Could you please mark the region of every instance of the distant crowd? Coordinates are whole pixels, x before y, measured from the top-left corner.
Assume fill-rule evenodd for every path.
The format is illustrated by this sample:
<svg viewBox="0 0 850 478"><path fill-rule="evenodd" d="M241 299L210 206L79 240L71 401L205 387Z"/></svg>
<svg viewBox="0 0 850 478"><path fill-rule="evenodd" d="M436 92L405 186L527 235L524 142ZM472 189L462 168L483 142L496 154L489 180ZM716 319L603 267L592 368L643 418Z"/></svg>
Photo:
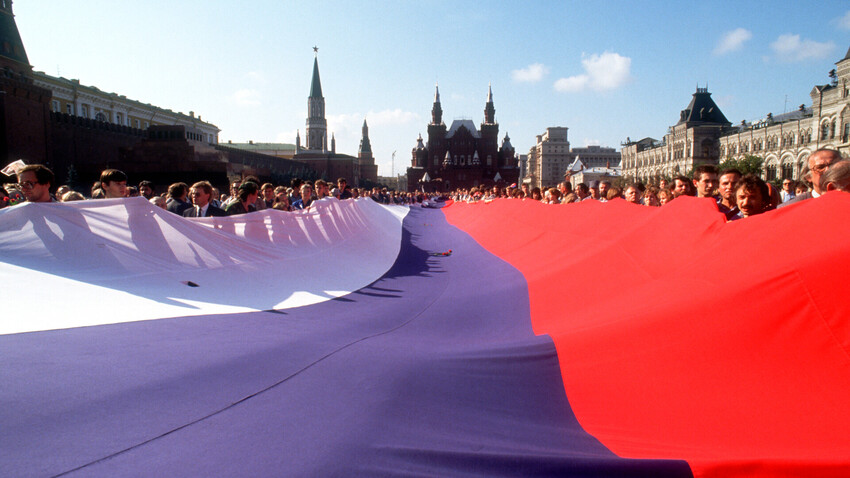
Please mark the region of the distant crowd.
<svg viewBox="0 0 850 478"><path fill-rule="evenodd" d="M173 213L186 217L206 217L244 214L266 209L293 211L309 209L315 201L328 197L334 197L340 200L368 197L380 203L390 205L411 205L426 202L434 194L399 192L377 187L370 189L350 187L345 178L339 178L334 184L321 179L311 182L295 178L286 186L260 182L257 178L249 177L231 183L229 194L223 194L208 181L200 181L191 185L181 182L173 183L163 193L156 194L154 183L142 180L137 187L128 185L128 176L118 169L105 169L92 187L88 197L63 185L55 187L55 177L52 171L43 165L34 164L20 166L16 171L17 183L9 183L0 188L0 208L23 202L62 202L106 198L143 197L155 205Z"/></svg>
<svg viewBox="0 0 850 478"><path fill-rule="evenodd" d="M663 178L656 184L647 185L641 182L631 183L622 188L613 186L611 181L601 181L593 186L581 182L574 187L567 180L555 187L542 190L524 183L520 186L464 189L455 191L450 196L456 201L474 202L504 198L523 199L550 204L562 204L586 201L596 201L605 202L620 198L628 202L653 207L661 207L680 196L695 196L714 200L719 211L725 214L727 220L733 221L812 198L834 190L850 192L850 162L842 157L836 150L820 149L811 154L802 174L803 181L783 180L781 190L753 174L744 174L736 169L719 170L715 165L702 165L695 168L692 178L678 176L669 181Z"/></svg>
<svg viewBox="0 0 850 478"><path fill-rule="evenodd" d="M695 168L692 178L678 176L669 181L663 178L656 184L632 183L620 188L605 180L593 185L580 183L573 187L569 180L549 189L531 188L526 184L519 186L463 189L455 191L449 196L456 201L474 202L506 198L536 201L548 204L562 204L586 201L604 202L619 199L651 207L661 207L681 196L709 197L730 222L819 196L833 190L850 192L850 163L835 150L819 149L810 155L802 175L803 181L783 180L781 190L753 174L744 174L736 169L719 170L714 165L702 165ZM368 197L382 204L395 205L428 205L438 194L398 192L380 188L364 189L348 186L346 178L340 178L333 184L323 180L308 182L295 178L287 186L261 182L252 176L231 183L229 193L222 194L206 180L190 185L179 181L157 196L153 182L141 181L137 187L127 185L128 178L122 171L107 168L94 184L89 197L93 199L142 196L158 207L186 217L205 217L244 214L265 209L292 211L308 209L316 201L330 196L342 200ZM86 200L86 196L65 186L54 187L55 176L46 166L37 165L22 165L16 170L17 183L5 184L0 190L0 208L20 202L58 202Z"/></svg>

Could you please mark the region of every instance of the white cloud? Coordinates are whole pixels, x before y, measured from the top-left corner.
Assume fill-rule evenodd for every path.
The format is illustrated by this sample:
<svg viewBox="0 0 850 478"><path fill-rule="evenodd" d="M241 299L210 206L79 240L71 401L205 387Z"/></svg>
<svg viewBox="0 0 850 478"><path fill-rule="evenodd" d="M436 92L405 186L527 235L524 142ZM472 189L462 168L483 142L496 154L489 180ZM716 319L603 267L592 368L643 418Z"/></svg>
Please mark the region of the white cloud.
<svg viewBox="0 0 850 478"><path fill-rule="evenodd" d="M258 90L250 89L242 89L237 91L230 96L230 101L240 106L257 106L261 104L261 95Z"/></svg>
<svg viewBox="0 0 850 478"><path fill-rule="evenodd" d="M596 54L588 56L583 55L582 63L585 73L557 80L554 85L556 90L562 92L575 92L589 89L597 91L603 91L615 89L623 85L631 79L630 73L631 59L612 52L606 52L600 55Z"/></svg>
<svg viewBox="0 0 850 478"><path fill-rule="evenodd" d="M510 75L515 82L527 82L532 83L540 81L549 71L549 68L540 63L534 63L523 69L513 70Z"/></svg>
<svg viewBox="0 0 850 478"><path fill-rule="evenodd" d="M800 35L786 34L780 36L770 45L773 51L776 59L782 62L796 62L814 59L818 59L827 58L835 48L835 44L831 41L822 43L807 39L801 39Z"/></svg>
<svg viewBox="0 0 850 478"><path fill-rule="evenodd" d="M741 49L745 42L752 38L752 32L743 28L737 28L737 29L724 33L720 41L714 50L714 55L721 55Z"/></svg>
<svg viewBox="0 0 850 478"><path fill-rule="evenodd" d="M590 80L588 75L579 75L571 77L558 79L555 83L554 86L557 91L564 92L576 92L584 90L587 86Z"/></svg>
<svg viewBox="0 0 850 478"><path fill-rule="evenodd" d="M837 20L837 21L839 28L846 30L850 30L850 10L843 15L843 16L838 19Z"/></svg>

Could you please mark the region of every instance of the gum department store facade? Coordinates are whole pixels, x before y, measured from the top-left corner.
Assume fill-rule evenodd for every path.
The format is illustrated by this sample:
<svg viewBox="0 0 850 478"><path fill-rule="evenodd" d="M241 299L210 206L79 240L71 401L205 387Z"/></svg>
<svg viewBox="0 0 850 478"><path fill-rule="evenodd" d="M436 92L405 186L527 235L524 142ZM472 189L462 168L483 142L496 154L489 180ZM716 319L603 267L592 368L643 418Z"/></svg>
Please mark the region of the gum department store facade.
<svg viewBox="0 0 850 478"><path fill-rule="evenodd" d="M838 62L832 82L826 85L816 85L811 92L812 107L802 105L797 111L775 116L770 114L758 121L732 126L711 98L707 89L698 88L687 108L681 112L679 122L670 128L662 141L646 138L639 141L626 140L622 148L622 174L627 177L648 181L685 174L698 165L707 163L716 164L728 158L741 159L747 155L755 155L764 159L762 176L767 180L784 179L788 178L798 180L809 155L819 148L835 149L846 155L850 152L850 49L844 58Z"/></svg>

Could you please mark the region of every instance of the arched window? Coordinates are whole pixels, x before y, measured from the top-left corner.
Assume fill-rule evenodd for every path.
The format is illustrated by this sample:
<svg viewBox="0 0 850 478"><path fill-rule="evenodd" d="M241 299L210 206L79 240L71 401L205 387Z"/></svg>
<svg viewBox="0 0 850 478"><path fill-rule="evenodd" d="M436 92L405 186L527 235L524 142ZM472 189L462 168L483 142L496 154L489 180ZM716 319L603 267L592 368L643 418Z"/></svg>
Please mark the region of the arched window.
<svg viewBox="0 0 850 478"><path fill-rule="evenodd" d="M828 139L829 129L829 122L824 122L821 126L821 135L820 139L823 140Z"/></svg>
<svg viewBox="0 0 850 478"><path fill-rule="evenodd" d="M766 167L765 174L765 180L768 181L772 181L772 180L776 179L777 170L776 166L777 165L771 164Z"/></svg>

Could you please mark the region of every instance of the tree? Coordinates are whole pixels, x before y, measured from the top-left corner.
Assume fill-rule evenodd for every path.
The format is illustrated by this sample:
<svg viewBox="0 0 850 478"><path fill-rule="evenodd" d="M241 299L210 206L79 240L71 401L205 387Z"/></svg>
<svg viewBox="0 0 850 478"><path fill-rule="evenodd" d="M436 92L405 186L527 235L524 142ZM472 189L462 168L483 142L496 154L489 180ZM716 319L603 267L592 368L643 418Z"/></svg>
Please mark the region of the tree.
<svg viewBox="0 0 850 478"><path fill-rule="evenodd" d="M761 177L762 175L762 166L764 161L761 157L753 155L746 155L739 160L729 158L719 164L719 169L722 171L726 169L737 169L745 175L751 173Z"/></svg>

